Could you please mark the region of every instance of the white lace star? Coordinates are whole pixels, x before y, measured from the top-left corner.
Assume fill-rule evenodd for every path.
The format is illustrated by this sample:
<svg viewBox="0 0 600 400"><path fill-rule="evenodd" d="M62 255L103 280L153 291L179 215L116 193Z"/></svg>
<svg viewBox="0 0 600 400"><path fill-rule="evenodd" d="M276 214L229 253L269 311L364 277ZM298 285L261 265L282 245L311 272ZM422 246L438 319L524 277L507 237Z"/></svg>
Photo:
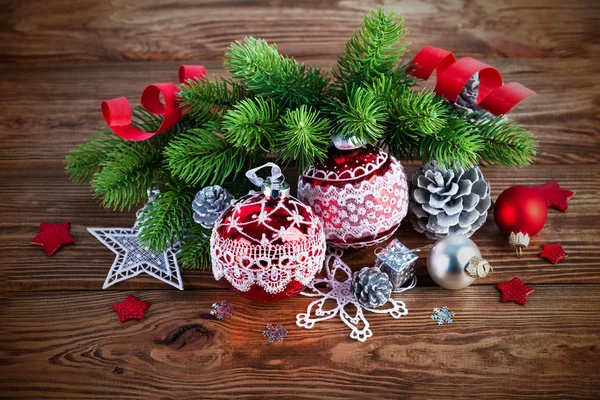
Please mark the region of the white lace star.
<svg viewBox="0 0 600 400"><path fill-rule="evenodd" d="M171 249L161 253L151 251L142 246L138 240L136 228L88 228L88 231L102 243L116 254L115 259L104 283L103 290L114 284L136 276L142 273L146 273L181 290L183 287L175 251Z"/></svg>
<svg viewBox="0 0 600 400"><path fill-rule="evenodd" d="M383 308L373 309L361 305L351 291L352 270L341 260L343 253L341 249L330 247L326 255L325 266L326 278L315 278L300 295L318 298L309 304L306 313L299 313L296 317L296 322L298 326L310 329L314 327L315 323L327 320L338 316L351 330L350 337L363 342L373 335L369 323L364 314L363 310L381 314L388 314L396 319L408 314L408 311L404 302L390 298ZM344 276L343 280L336 279L336 274Z"/></svg>

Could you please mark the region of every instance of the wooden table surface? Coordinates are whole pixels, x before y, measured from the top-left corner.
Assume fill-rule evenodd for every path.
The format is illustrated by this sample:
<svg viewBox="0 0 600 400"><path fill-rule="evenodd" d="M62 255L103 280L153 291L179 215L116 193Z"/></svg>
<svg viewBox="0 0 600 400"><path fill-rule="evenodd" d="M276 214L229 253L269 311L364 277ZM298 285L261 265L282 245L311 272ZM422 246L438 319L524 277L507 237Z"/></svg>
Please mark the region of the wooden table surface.
<svg viewBox="0 0 600 400"><path fill-rule="evenodd" d="M474 56L500 69L506 81L518 81L540 93L517 107L511 116L532 130L541 144L536 164L522 169L489 168L483 171L492 184L492 198L514 184L537 185L553 179L576 193L566 214L550 209L547 223L520 261L516 259L490 217L473 238L495 269L493 275L462 291L443 290L428 279L423 259L419 260L418 287L397 297L406 303L410 313L398 320L369 314L374 336L365 343L352 340L343 322L334 319L307 330L295 326L295 315L305 310L310 300L301 296L274 305L248 301L213 279L211 272L183 271L183 293L148 277L141 277L101 290L114 255L86 231L86 227L128 227L135 215L104 210L92 198L88 187L70 183L64 170L64 154L104 125L99 108L101 100L125 95L134 102L149 83L176 80L176 68L183 63L203 63L210 73L223 74L222 58L228 43L249 34L276 42L283 53L329 68L364 15L381 1L289 1L174 1L166 2L77 0L72 2L35 0L29 1L0 1L0 179L1 249L0 366L1 398L117 399L150 398L349 398L598 398L600 394L600 193L599 98L600 2L593 0L474 0L384 1L405 17L413 52L428 44L452 50L458 56ZM40 247L30 245L40 222L70 221L76 243L47 258ZM183 325L201 323L213 334L181 348L153 343ZM144 320L119 324L112 307L129 293L151 303ZM525 306L501 302L496 284L516 276L535 289ZM562 243L570 258L555 266L538 257L541 243ZM203 318L213 302L225 299L235 306L234 318L222 322ZM290 331L283 343L267 344L261 333L267 323L281 323ZM438 326L428 318L433 308L445 305L457 313L453 325ZM405 222L396 235L409 247L428 243ZM355 268L373 263L371 250L347 254L346 261ZM409 174L418 165L406 163Z"/></svg>

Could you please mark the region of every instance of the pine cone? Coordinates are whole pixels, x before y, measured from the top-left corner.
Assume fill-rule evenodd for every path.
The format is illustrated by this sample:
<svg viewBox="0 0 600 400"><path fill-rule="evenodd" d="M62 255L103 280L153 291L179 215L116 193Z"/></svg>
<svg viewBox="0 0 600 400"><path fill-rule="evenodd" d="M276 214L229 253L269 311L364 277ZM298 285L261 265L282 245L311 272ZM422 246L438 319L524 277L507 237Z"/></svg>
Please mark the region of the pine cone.
<svg viewBox="0 0 600 400"><path fill-rule="evenodd" d="M436 239L451 234L470 236L483 225L487 217L488 210L491 204L489 181L485 180L479 167L474 167L465 171L462 167L447 170L437 164L437 160L417 170L412 177L411 200L410 206L411 214L410 219L415 230L420 233L425 233L429 239Z"/></svg>
<svg viewBox="0 0 600 400"><path fill-rule="evenodd" d="M494 115L481 108L477 104L477 98L478 98L480 82L478 73L472 76L467 82L461 91L456 101L447 101L453 106L462 111L472 115L475 118L481 115L484 115L489 118L494 118Z"/></svg>
<svg viewBox="0 0 600 400"><path fill-rule="evenodd" d="M361 270L354 274L351 286L351 289L358 301L365 306L371 308L375 308L383 305L389 300L392 289L392 284L389 279L389 277L377 267L364 267Z"/></svg>
<svg viewBox="0 0 600 400"><path fill-rule="evenodd" d="M192 204L192 207L194 211L194 220L205 228L208 229L212 229L215 222L222 213L231 203L234 198L227 190L217 185L205 187L205 188L198 192Z"/></svg>

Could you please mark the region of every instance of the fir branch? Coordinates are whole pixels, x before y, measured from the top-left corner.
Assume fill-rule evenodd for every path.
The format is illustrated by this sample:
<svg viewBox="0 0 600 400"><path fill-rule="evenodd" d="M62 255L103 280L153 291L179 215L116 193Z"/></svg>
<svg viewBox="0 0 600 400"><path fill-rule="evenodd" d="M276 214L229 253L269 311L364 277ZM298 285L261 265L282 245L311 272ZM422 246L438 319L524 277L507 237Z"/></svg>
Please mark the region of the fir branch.
<svg viewBox="0 0 600 400"><path fill-rule="evenodd" d="M329 79L319 68L306 66L291 58L280 55L275 44L269 45L265 40L247 37L242 40L232 43L226 55L225 66L235 79L240 79L247 88L249 92L257 96L275 99L282 110L296 107L303 104L319 104L323 102L325 92L329 83Z"/></svg>
<svg viewBox="0 0 600 400"><path fill-rule="evenodd" d="M383 133L384 127L383 123L387 121L386 104L379 99L375 92L367 88L354 86L350 89L346 89L346 99L334 98L331 103L331 112L334 117L333 124L333 132L349 137L354 136L361 141L373 143L379 141Z"/></svg>
<svg viewBox="0 0 600 400"><path fill-rule="evenodd" d="M314 165L315 161L324 161L330 142L329 123L327 119L321 117L319 112L313 108L304 105L294 110L288 110L282 118L283 129L278 138L277 150L283 160L287 162L295 160L298 171L302 171L310 165Z"/></svg>
<svg viewBox="0 0 600 400"><path fill-rule="evenodd" d="M188 270L205 270L210 269L211 265L210 250L210 236L211 232L197 224L196 224L186 230L182 245L179 249L177 256L179 262L183 269Z"/></svg>
<svg viewBox="0 0 600 400"><path fill-rule="evenodd" d="M403 39L407 32L404 28L404 22L394 11L378 8L365 17L357 32L355 32L345 46L345 54L339 58L333 73L338 82L344 85L371 83L377 77L390 74L401 56L405 53L409 43L398 43Z"/></svg>
<svg viewBox="0 0 600 400"><path fill-rule="evenodd" d="M453 167L459 165L465 168L469 168L477 163L478 159L478 153L483 147L483 140L477 133L475 128L468 121L458 118L450 118L446 126L440 131L434 134L421 137L418 151L423 164L435 160L448 167Z"/></svg>
<svg viewBox="0 0 600 400"><path fill-rule="evenodd" d="M169 171L178 179L193 186L204 186L208 184L222 184L227 179L235 179L239 173L244 171L254 158L245 148L237 148L226 141L220 134L219 124L214 123L207 123L203 128L192 129L176 138L165 148L164 154Z"/></svg>
<svg viewBox="0 0 600 400"><path fill-rule="evenodd" d="M440 131L447 123L447 109L442 99L437 97L433 92L423 90L418 92L409 89L401 92L400 96L391 99L388 109L392 120L405 131L416 131L422 135L429 135Z"/></svg>
<svg viewBox="0 0 600 400"><path fill-rule="evenodd" d="M221 115L246 96L243 86L238 83L222 77L213 77L212 81L205 79L188 80L186 84L181 86L181 90L179 94L181 105L195 119L202 122L218 119Z"/></svg>
<svg viewBox="0 0 600 400"><path fill-rule="evenodd" d="M89 138L87 142L70 151L66 158L67 165L66 169L72 181L82 184L87 183L92 179L94 175L102 169L102 165L107 159L110 153L115 151L121 140L113 134L110 130L105 130L97 133L97 135Z"/></svg>
<svg viewBox="0 0 600 400"><path fill-rule="evenodd" d="M158 175L161 159L160 151L152 146L152 141L140 142L130 142L120 141L118 148L111 152L107 160L103 163L101 172L96 173L91 183L95 198L100 198L102 206L118 210L129 209L147 198L147 190L152 188Z"/></svg>
<svg viewBox="0 0 600 400"><path fill-rule="evenodd" d="M222 127L228 142L237 147L242 147L251 150L256 150L261 149L266 152L270 152L273 148L275 143L275 138L279 131L280 127L278 119L278 111L276 103L271 99L267 100L260 98L242 100L238 103L224 115Z"/></svg>
<svg viewBox="0 0 600 400"><path fill-rule="evenodd" d="M138 237L141 243L153 250L161 252L173 247L174 243L182 239L184 233L185 227L190 225L192 220L192 209L191 204L195 194L184 185L171 185L168 190L160 193L150 202L146 204L145 208L138 221Z"/></svg>
<svg viewBox="0 0 600 400"><path fill-rule="evenodd" d="M482 116L472 122L478 134L483 140L483 147L478 153L481 165L504 165L510 167L521 167L531 164L534 160L536 153L537 143L531 133L522 126L517 124L511 120L498 117L492 119Z"/></svg>

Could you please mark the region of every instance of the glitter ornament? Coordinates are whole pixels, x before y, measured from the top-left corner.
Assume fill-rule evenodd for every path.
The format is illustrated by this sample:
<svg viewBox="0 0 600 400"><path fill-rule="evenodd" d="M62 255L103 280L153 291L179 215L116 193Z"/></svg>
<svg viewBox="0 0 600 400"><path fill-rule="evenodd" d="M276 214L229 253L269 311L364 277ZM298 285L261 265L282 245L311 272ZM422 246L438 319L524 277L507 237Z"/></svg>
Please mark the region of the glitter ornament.
<svg viewBox="0 0 600 400"><path fill-rule="evenodd" d="M122 323L128 320L132 319L143 320L145 316L144 311L149 307L150 303L143 301L138 300L138 299L131 295L128 295L124 301L113 305L113 310L118 313L119 322Z"/></svg>
<svg viewBox="0 0 600 400"><path fill-rule="evenodd" d="M50 256L54 254L61 246L76 243L70 233L70 222L65 222L57 224L51 224L44 222L40 222L40 233L30 241L33 244L42 246L47 255Z"/></svg>
<svg viewBox="0 0 600 400"><path fill-rule="evenodd" d="M312 212L310 207L290 196L289 186L284 180L279 167L271 162L249 171L245 174L253 183L262 188L261 192L253 192L241 198L227 209L217 220L211 236L211 257L214 275L217 280L223 277L228 281L231 287L250 299L261 301L276 301L283 300L297 294L304 289L322 267L325 256L325 238L322 221ZM264 179L257 177L257 171L266 167L271 167L271 177Z"/></svg>
<svg viewBox="0 0 600 400"><path fill-rule="evenodd" d="M298 187L298 198L313 207L315 213L323 220L326 238L329 243L340 248L359 248L371 246L387 239L394 233L407 213L408 205L408 192L406 176L402 166L397 160L380 149L370 145L361 146L356 141L340 139L334 136L334 144L331 148L325 161L305 170L299 180Z"/></svg>
<svg viewBox="0 0 600 400"><path fill-rule="evenodd" d="M534 289L526 285L517 277L514 277L511 281L497 284L498 289L500 290L502 295L501 302L515 302L522 305L526 305L527 298L530 294L534 292Z"/></svg>
<svg viewBox="0 0 600 400"><path fill-rule="evenodd" d="M483 258L476 244L471 240L465 236L457 235L449 235L437 241L430 251L427 260L427 267L429 274L437 284L447 289L462 289L469 286L479 277L485 277L491 273L492 269L488 262Z"/></svg>
<svg viewBox="0 0 600 400"><path fill-rule="evenodd" d="M546 202L542 195L537 191L527 186L513 186L502 192L496 201L494 208L494 215L496 224L505 235L509 235L509 242L516 250L517 257L521 257L522 253L522 249L529 245L530 237L538 233L543 227L546 221L547 215L547 207Z"/></svg>
<svg viewBox="0 0 600 400"><path fill-rule="evenodd" d="M564 251L560 242L555 244L543 244L542 247L543 251L540 253L540 257L544 258L553 264L557 264L563 259L568 258L568 255Z"/></svg>

